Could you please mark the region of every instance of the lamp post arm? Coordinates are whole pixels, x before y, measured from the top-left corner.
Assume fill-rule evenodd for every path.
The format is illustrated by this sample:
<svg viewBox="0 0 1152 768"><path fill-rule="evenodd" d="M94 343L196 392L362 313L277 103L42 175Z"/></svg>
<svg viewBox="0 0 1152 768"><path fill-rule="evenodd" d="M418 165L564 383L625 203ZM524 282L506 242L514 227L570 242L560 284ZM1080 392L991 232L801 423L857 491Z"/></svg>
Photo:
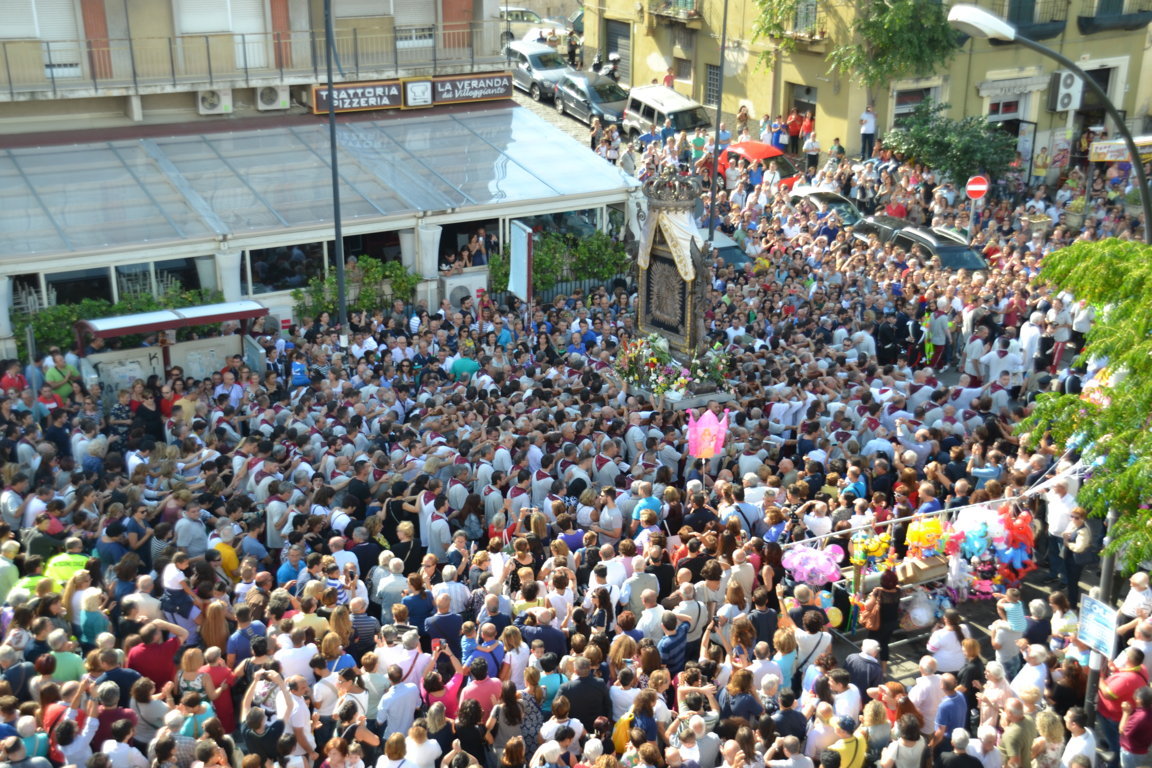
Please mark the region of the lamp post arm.
<svg viewBox="0 0 1152 768"><path fill-rule="evenodd" d="M1145 243L1152 244L1152 191L1149 190L1148 181L1144 172L1143 163L1133 137L1119 112L1101 86L1070 59L1058 52L1036 41L1017 35L1013 41L1054 60L1080 78L1088 89L1101 100L1107 113L1116 125L1127 147L1138 187L1140 191L1144 218L1143 230Z"/></svg>

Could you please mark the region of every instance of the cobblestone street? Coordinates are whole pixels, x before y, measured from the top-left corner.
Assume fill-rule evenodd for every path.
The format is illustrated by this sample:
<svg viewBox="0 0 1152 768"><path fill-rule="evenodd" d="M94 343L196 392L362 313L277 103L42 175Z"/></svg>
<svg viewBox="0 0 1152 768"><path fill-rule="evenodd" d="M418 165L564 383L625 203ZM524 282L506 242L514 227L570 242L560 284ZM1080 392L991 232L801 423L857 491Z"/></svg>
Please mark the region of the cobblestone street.
<svg viewBox="0 0 1152 768"><path fill-rule="evenodd" d="M528 94L519 90L514 90L514 98L516 103L528 109L579 141L586 146L588 145L588 129L586 125L575 118L560 115L556 110L552 101L548 100L535 103Z"/></svg>

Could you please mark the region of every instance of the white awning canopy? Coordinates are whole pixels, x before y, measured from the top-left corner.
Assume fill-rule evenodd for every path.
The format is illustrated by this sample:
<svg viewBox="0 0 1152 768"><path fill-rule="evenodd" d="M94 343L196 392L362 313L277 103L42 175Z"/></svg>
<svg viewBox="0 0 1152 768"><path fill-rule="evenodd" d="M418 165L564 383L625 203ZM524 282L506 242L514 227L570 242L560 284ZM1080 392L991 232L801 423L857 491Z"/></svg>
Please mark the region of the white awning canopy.
<svg viewBox="0 0 1152 768"><path fill-rule="evenodd" d="M130 334L145 334L203 324L211 324L233 320L246 320L269 315L269 310L257 301L245 300L239 301L189 307L172 310L165 310L80 321L76 323L76 329L97 337L107 338Z"/></svg>
<svg viewBox="0 0 1152 768"><path fill-rule="evenodd" d="M999 98L1010 96L1022 95L1033 92L1044 90L1049 86L1050 75L1034 75L1036 76L997 80L987 80L977 84L978 94L985 98Z"/></svg>
<svg viewBox="0 0 1152 768"><path fill-rule="evenodd" d="M333 225L328 134L324 121L312 118L266 129L100 142L73 145L0 150L0 234L6 246L0 261L26 266L27 258L203 243L209 248L222 240L246 242L291 230L322 229ZM508 105L462 112L435 112L374 120L342 119L336 132L344 226L380 223L380 232L396 227L390 223L432 213L507 206L514 215L516 206L589 198L622 203L639 183L554 126L524 108Z"/></svg>

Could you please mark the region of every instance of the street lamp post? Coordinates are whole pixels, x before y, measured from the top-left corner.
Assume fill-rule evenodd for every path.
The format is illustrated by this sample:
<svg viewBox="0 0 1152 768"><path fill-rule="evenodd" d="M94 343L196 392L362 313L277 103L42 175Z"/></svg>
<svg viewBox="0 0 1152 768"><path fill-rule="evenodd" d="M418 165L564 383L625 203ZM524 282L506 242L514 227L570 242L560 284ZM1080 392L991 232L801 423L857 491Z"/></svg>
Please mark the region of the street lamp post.
<svg viewBox="0 0 1152 768"><path fill-rule="evenodd" d="M1112 119L1126 144L1140 192L1144 218L1143 230L1145 242L1152 245L1152 199L1139 151L1124 119L1101 86L1070 59L1058 52L1026 37L1021 36L1012 24L981 8L966 4L958 4L949 9L948 20L952 26L976 38L988 38L1017 43L1057 62L1080 78L1086 87L1100 99L1107 113Z"/></svg>
<svg viewBox="0 0 1152 768"><path fill-rule="evenodd" d="M1152 245L1152 197L1139 152L1132 136L1122 117L1101 86L1072 61L1060 53L1020 34L1012 24L979 7L966 4L958 4L949 9L948 20L952 26L976 38L988 38L1017 43L1055 61L1081 79L1087 88L1099 98L1121 134L1127 147L1141 196L1144 219L1143 229L1145 242ZM1090 666L1085 704L1090 726L1094 723L1096 698L1103 665L1110 661L1093 651ZM1113 598L1113 584L1116 566L1115 555L1107 550L1101 562L1101 579L1099 599L1110 605ZM1105 525L1106 532L1113 530L1118 510L1109 509ZM1110 542L1110 537L1105 538L1105 548Z"/></svg>
<svg viewBox="0 0 1152 768"><path fill-rule="evenodd" d="M335 98L333 83L333 51L334 45L331 0L324 0L325 42L327 77L327 92L328 120L334 227L334 253L337 281L337 315L342 335L347 333L347 318L345 265L342 232L337 143L336 135Z"/></svg>
<svg viewBox="0 0 1152 768"><path fill-rule="evenodd" d="M717 186L719 165L719 136L723 113L722 108L723 90L725 71L726 36L729 5L728 0L724 0L718 73L719 77L717 97L715 137L714 141L712 171L710 184L709 207L708 245L711 249L715 228L715 221Z"/></svg>

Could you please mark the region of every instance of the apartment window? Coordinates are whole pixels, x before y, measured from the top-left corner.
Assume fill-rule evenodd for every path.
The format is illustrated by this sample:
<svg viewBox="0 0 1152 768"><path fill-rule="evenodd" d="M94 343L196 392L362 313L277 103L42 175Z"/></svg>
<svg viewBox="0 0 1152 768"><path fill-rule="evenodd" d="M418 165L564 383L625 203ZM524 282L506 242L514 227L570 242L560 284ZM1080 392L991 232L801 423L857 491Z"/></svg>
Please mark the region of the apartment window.
<svg viewBox="0 0 1152 768"><path fill-rule="evenodd" d="M251 284L248 283L246 273L242 284L243 293L250 295L289 290L305 286L312 277L322 276L324 271L324 243L308 243L291 246L285 246L262 249L253 249L247 252L250 264Z"/></svg>
<svg viewBox="0 0 1152 768"><path fill-rule="evenodd" d="M693 78L693 69L691 60L679 58L674 58L674 75L676 80L691 81Z"/></svg>
<svg viewBox="0 0 1152 768"><path fill-rule="evenodd" d="M431 47L435 45L435 26L421 26L419 27L404 27L396 28L395 32L397 48L404 49L412 48Z"/></svg>
<svg viewBox="0 0 1152 768"><path fill-rule="evenodd" d="M721 82L721 73L719 65L706 64L706 76L704 94L704 104L711 106L717 106L720 100Z"/></svg>
<svg viewBox="0 0 1152 768"><path fill-rule="evenodd" d="M55 299L50 303L61 304L77 304L88 298L97 298L114 301L109 268L101 267L60 272L45 275L45 281L49 296Z"/></svg>
<svg viewBox="0 0 1152 768"><path fill-rule="evenodd" d="M894 127L899 127L905 118L909 115L922 103L926 101L934 101L938 99L938 87L918 88L899 90L895 91L893 102Z"/></svg>
<svg viewBox="0 0 1152 768"><path fill-rule="evenodd" d="M1033 24L1036 20L1036 0L1009 0L1007 16L1009 22L1015 25L1028 25Z"/></svg>
<svg viewBox="0 0 1152 768"><path fill-rule="evenodd" d="M815 37L817 33L817 23L818 17L816 0L800 0L797 6L795 21L794 32L801 35Z"/></svg>
<svg viewBox="0 0 1152 768"><path fill-rule="evenodd" d="M996 122L1019 119L1022 117L1023 108L1021 96L1015 95L994 99L990 103L987 118L990 122Z"/></svg>
<svg viewBox="0 0 1152 768"><path fill-rule="evenodd" d="M332 7L334 18L356 18L375 17L392 14L391 0L333 0Z"/></svg>
<svg viewBox="0 0 1152 768"><path fill-rule="evenodd" d="M4 23L0 25L0 38L7 39L34 39L39 37L39 30L35 5L33 0L11 0L4 4Z"/></svg>
<svg viewBox="0 0 1152 768"><path fill-rule="evenodd" d="M675 23L672 27L673 43L675 47L679 48L681 52L687 56L693 55L695 35L693 31L687 27Z"/></svg>

